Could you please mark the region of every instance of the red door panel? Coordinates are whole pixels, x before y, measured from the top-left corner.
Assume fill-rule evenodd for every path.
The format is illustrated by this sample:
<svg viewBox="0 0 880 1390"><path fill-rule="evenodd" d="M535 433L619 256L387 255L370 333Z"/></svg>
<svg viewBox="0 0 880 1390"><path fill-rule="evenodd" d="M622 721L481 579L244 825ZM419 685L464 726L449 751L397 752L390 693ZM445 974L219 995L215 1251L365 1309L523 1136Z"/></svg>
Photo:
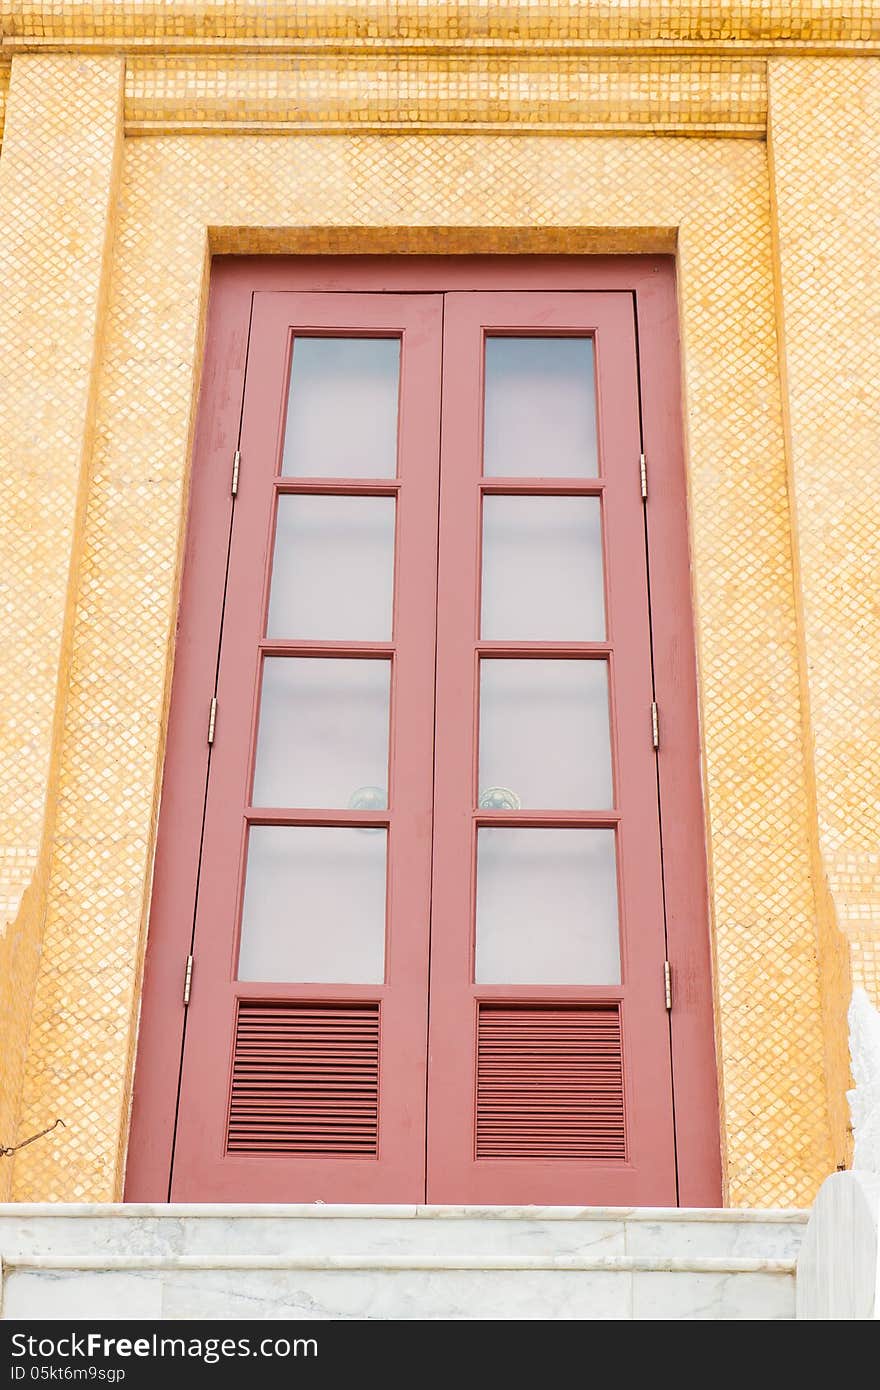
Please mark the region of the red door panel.
<svg viewBox="0 0 880 1390"><path fill-rule="evenodd" d="M194 941L194 971L186 1031L172 1187L173 1200L417 1201L424 1196L425 1055L430 854L441 300L436 297L259 294L255 297L241 431L241 464L232 530ZM289 517L291 499L350 499L341 521L325 523L342 571L357 540L351 498L396 508L393 630L377 637L383 619L360 609L357 592L330 593L320 527L302 506ZM388 393L386 366L373 367L369 354L385 357L400 352L398 465L389 456L389 411L376 410L376 398ZM390 685L389 777L369 769L379 765L362 744L377 741L376 690ZM319 581L303 603L311 572L286 573L284 540L292 525ZM321 400L329 372L334 400L352 419L341 419ZM292 435L306 457L290 458ZM273 569L273 536L277 525L280 545ZM354 363L327 361L328 350ZM288 379L294 384L285 419Z"/></svg>
<svg viewBox="0 0 880 1390"><path fill-rule="evenodd" d="M435 815L428 1110L428 1198L434 1202L669 1204L676 1201L669 1032L664 993L665 951L655 757L652 746L652 678L646 559L640 488L638 388L632 296L625 294L451 294L445 309L444 402L457 402L444 416L441 483ZM593 641L561 587L556 625L544 609L527 616L511 608L489 621L491 640L481 640L481 575L483 627L490 617L485 589L491 578L487 510L499 497L516 498L528 512L554 496L570 511L590 497L601 514L606 622ZM532 785L524 797L516 787L486 788L479 780L490 723L480 721L478 691L487 692L486 669L511 662L524 673L535 706L547 681L529 677L540 666L551 677L544 719L508 720L507 739L491 768L510 766ZM578 959L578 941L553 942L565 905L553 900L560 880L581 897L567 934L609 933L608 846L615 842L620 965L606 951ZM576 662L583 677L607 672L612 788L598 783L594 764L605 755L601 720L583 744L586 701L565 713ZM566 420L567 405L544 375L565 375L560 343L572 360L571 392L593 392L586 375L588 345L594 362L596 419ZM531 583L539 586L558 565L567 586L565 510L556 512L560 546L544 555ZM515 742L518 728L524 738L547 742L544 765L530 766ZM492 383L490 360L507 353L509 383ZM495 939L481 984L481 929ZM528 560L526 541L507 573L511 586ZM514 430L498 417L529 401ZM565 764L578 757L584 765L580 784L573 784ZM529 899L532 920L520 921L518 900ZM591 430L597 430L598 457L587 457ZM493 836L491 856L475 845L485 835ZM516 858L534 861L529 880ZM543 798L564 795L563 808ZM607 861L598 864L592 836ZM510 854L497 847L513 836Z"/></svg>

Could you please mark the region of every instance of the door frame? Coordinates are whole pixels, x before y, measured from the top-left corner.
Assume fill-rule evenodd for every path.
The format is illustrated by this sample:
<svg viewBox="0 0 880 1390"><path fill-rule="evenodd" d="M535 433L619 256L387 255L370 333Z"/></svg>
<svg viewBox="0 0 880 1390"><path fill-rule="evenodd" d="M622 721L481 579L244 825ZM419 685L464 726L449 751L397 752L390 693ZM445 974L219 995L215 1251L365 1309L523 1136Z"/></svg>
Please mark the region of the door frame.
<svg viewBox="0 0 880 1390"><path fill-rule="evenodd" d="M187 523L155 858L125 1186L125 1201L168 1201L178 1093L168 1077L179 1076L185 1017L182 986L192 931L209 748L205 737L218 653L232 500L229 484L240 424L253 292L269 290L362 293L474 291L625 291L634 295L640 362L642 447L648 462L647 533L651 597L655 686L662 731L658 760L667 938L674 1001L670 1016L679 1206L721 1206L722 1178L712 956L689 522L675 264L672 256L402 256L215 257L211 266L202 379L194 435L188 516L200 516L198 536Z"/></svg>

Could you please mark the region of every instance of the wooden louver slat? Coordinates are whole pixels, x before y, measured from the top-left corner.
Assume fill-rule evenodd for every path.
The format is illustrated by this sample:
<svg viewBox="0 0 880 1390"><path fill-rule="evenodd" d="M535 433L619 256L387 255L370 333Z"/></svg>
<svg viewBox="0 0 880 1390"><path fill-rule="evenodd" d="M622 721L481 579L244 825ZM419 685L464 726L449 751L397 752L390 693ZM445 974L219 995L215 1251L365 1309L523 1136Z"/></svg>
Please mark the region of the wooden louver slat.
<svg viewBox="0 0 880 1390"><path fill-rule="evenodd" d="M557 1006L483 1006L479 1009L476 1114L476 1158L481 1159L588 1159L622 1161L626 1156L622 1056L619 1008L615 1005Z"/></svg>
<svg viewBox="0 0 880 1390"><path fill-rule="evenodd" d="M376 1157L378 1138L379 1004L312 1004L241 1001L238 1010L226 1150L231 1153L293 1153L305 1155Z"/></svg>

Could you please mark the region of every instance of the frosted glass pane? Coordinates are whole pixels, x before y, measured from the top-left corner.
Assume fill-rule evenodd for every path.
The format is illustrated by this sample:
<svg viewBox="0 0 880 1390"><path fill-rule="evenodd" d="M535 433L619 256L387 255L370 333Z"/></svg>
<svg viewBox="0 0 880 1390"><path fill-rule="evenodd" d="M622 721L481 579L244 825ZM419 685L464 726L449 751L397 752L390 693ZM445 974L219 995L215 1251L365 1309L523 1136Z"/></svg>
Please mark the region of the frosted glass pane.
<svg viewBox="0 0 880 1390"><path fill-rule="evenodd" d="M478 831L475 982L506 984L616 984L620 982L615 833L607 829L482 828Z"/></svg>
<svg viewBox="0 0 880 1390"><path fill-rule="evenodd" d="M597 641L606 639L602 548L601 505L598 498L527 496L485 496L483 506L482 595L482 635L483 639Z"/></svg>
<svg viewBox="0 0 880 1390"><path fill-rule="evenodd" d="M613 807L607 665L599 660L523 660L491 659L481 661L479 790L479 805L486 809L609 809ZM501 794L510 793L507 802Z"/></svg>
<svg viewBox="0 0 880 1390"><path fill-rule="evenodd" d="M264 667L253 799L255 806L377 809L387 805L390 669L389 661L321 658L267 658Z"/></svg>
<svg viewBox="0 0 880 1390"><path fill-rule="evenodd" d="M284 476L359 477L390 477L396 475L400 340L391 338L296 337L293 349L282 470Z"/></svg>
<svg viewBox="0 0 880 1390"><path fill-rule="evenodd" d="M250 829L238 975L240 980L381 984L384 974L387 832L383 829L257 826Z"/></svg>
<svg viewBox="0 0 880 1390"><path fill-rule="evenodd" d="M384 641L392 637L395 504L394 498L338 496L286 495L279 498L267 629L268 637L326 640Z"/></svg>
<svg viewBox="0 0 880 1390"><path fill-rule="evenodd" d="M486 338L484 474L492 476L593 477L597 472L597 456L593 343L590 337L492 337Z"/></svg>

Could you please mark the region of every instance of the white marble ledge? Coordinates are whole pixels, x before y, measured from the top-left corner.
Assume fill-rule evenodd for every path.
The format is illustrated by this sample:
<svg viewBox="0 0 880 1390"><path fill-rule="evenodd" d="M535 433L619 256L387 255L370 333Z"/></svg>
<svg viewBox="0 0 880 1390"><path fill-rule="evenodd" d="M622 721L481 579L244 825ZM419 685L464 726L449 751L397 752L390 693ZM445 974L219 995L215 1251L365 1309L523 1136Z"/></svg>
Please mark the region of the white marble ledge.
<svg viewBox="0 0 880 1390"><path fill-rule="evenodd" d="M231 1219L222 1208L205 1210L198 1217L179 1215L179 1208L165 1207L160 1215L136 1215L133 1210L116 1207L95 1220L56 1212L50 1217L0 1210L0 1255L9 1260L22 1256L223 1256L230 1252L255 1257L295 1257L411 1255L454 1256L464 1253L478 1257L532 1255L586 1257L627 1256L667 1258L722 1257L793 1259L797 1254L805 1229L803 1222L775 1219L775 1213L745 1222L732 1213L725 1221L702 1221L683 1211L675 1220L630 1219L605 1215L584 1220L545 1219L539 1207L503 1220L469 1211L455 1219L407 1219L392 1215L340 1218L337 1208L332 1219L300 1219L296 1211L274 1216L259 1207Z"/></svg>
<svg viewBox="0 0 880 1390"><path fill-rule="evenodd" d="M165 1206L29 1207L12 1205L0 1207L0 1254L10 1260L20 1256L136 1255L157 1257L226 1255L295 1257L411 1255L546 1256L732 1257L792 1259L797 1253L806 1229L800 1213L713 1211L709 1220L701 1212L604 1209L544 1208L455 1208L451 1218L447 1209L384 1207L280 1207L255 1205L242 1208Z"/></svg>
<svg viewBox="0 0 880 1390"><path fill-rule="evenodd" d="M244 1218L348 1219L367 1220L396 1219L464 1220L619 1221L735 1223L765 1223L806 1225L810 1212L797 1209L601 1207L549 1206L498 1206L325 1204L318 1202L309 1204L260 1204L60 1203L0 1203L0 1217L130 1218L221 1218L225 1220Z"/></svg>
<svg viewBox="0 0 880 1390"><path fill-rule="evenodd" d="M751 1273L794 1275L796 1260L769 1258L608 1256L581 1257L568 1255L376 1255L310 1255L305 1257L260 1255L19 1255L0 1259L0 1267L5 1272L17 1269L56 1271L177 1271L225 1270L232 1271L279 1270L353 1270L376 1271L407 1270L557 1270L561 1271L730 1274Z"/></svg>

